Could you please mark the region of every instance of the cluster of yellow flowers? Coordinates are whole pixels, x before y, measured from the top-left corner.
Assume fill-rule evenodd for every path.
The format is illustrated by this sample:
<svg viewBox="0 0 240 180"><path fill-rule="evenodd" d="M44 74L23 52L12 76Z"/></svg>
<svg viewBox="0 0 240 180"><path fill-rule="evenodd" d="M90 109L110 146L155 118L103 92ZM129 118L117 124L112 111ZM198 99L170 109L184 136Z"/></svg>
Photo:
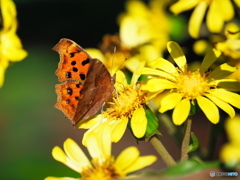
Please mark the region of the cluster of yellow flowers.
<svg viewBox="0 0 240 180"><path fill-rule="evenodd" d="M59 146L53 147L52 154L55 159L79 173L81 177L77 178L63 177L64 178L48 177L44 180L93 180L98 179L107 180L127 177L131 173L154 163L157 159L154 155L142 156L136 147L130 147L126 149L116 158L111 154L111 142L119 142L128 127L136 139L150 141L158 151L163 160L169 165L175 165L176 163L160 142L156 143L156 134L162 134L158 131L159 127L158 115L172 110L172 119L173 125L179 125L186 124L182 146L182 160L188 158L191 127L191 116L200 110L204 113L206 117L211 123L216 124L221 122L219 108L229 115L226 126L230 142L222 147L220 155L223 162L236 165L240 163L240 147L238 130L240 126L240 118L236 115L235 108L240 109L240 95L236 92L240 91L240 77L238 69L240 65L240 52L239 27L235 24L240 22L235 17L234 6L239 12L240 0L179 0L173 5L171 1L151 0L146 4L141 1L128 0L126 4L126 11L118 16L119 35L105 35L99 49L87 49L88 53L93 57L101 60L112 72L116 72L116 82L112 100L106 109L100 114L79 122L77 128L88 129L82 140L82 144L86 146L92 159L90 161L74 140L68 138L64 143L64 152ZM0 87L3 83L5 71L10 62L23 60L27 55L27 51L23 50L20 40L16 34L17 25L15 4L10 0L1 0L1 18L2 27L0 31ZM194 8L189 21L188 30L190 37L198 40L202 37L206 38L213 33L221 35L225 27L225 40L211 42L201 41L196 42L194 48L197 54L206 53L205 57L196 70L191 70L191 65L188 65L184 52L186 48L181 48L179 44L171 40L171 33L179 29L174 29L173 16L170 16L170 11L176 15ZM170 55L166 59L162 58L166 49ZM229 24L225 23L232 20L236 22ZM114 56L114 66L111 65ZM117 49L113 54L113 47ZM217 59L221 59L216 66ZM204 20L206 16L206 27Z"/></svg>
<svg viewBox="0 0 240 180"><path fill-rule="evenodd" d="M192 115L200 109L211 123L216 124L220 122L220 115L219 108L228 114L232 120L235 116L235 108L240 109L240 95L236 93L240 88L239 79L231 75L237 72L236 63L226 60L218 66L214 65L220 57L227 59L239 60L239 46L236 27L233 31L227 31L235 40L226 35L230 39L216 42L207 48L196 46L197 51L206 52L205 58L194 71L188 64L182 48L174 40L169 42L173 24L166 11L171 1L151 0L148 5L140 1L133 1L129 0L126 4L126 11L118 16L119 30L119 35L105 35L99 49L86 49L93 57L101 59L108 69L116 73L116 82L112 100L106 109L100 114L79 122L78 128L88 129L83 138L82 144L86 146L92 158L91 164L73 140L67 139L64 145L65 154L58 146L53 149L53 157L81 174L81 179L105 179L124 178L129 173L151 164L156 160L156 156L139 157L138 149L131 147L126 149L115 159L110 153L110 142L119 142L128 127L136 139L150 141L154 146L158 146L152 140L158 133L159 123L156 114L149 109L158 109L159 114L173 109L172 120L174 125L181 125L186 121L187 126L182 145L182 159L186 159L190 140L191 126L190 120ZM229 21L234 18L234 5L228 0L217 1L213 0L180 0L170 6L170 10L176 15L186 10L196 7L189 21L189 35L196 39L206 31L202 27L205 11L209 8L206 18L207 29L214 33L220 33L224 26L224 22ZM159 154L168 165L177 164L164 148L160 148ZM234 148L224 147L222 154L223 161L227 162L230 152ZM162 58L166 48L171 56L167 59ZM234 145L235 151L238 155L233 162L240 162L237 151L238 145ZM59 178L49 177L45 180L55 180ZM125 74L126 69L131 72L131 76ZM239 1L235 0L236 8L240 5ZM114 57L114 66L111 65ZM73 179L71 178L60 178L63 179ZM119 70L120 65L122 70Z"/></svg>

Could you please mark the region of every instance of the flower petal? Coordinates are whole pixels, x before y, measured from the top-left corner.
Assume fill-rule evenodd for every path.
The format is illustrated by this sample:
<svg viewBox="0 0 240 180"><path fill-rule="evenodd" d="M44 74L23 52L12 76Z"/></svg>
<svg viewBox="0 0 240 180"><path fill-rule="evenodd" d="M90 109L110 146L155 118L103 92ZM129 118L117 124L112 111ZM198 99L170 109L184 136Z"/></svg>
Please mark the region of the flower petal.
<svg viewBox="0 0 240 180"><path fill-rule="evenodd" d="M102 150L102 153L104 157L105 159L105 157L109 157L111 154L111 143L112 145L111 138L111 133L110 126L109 126L107 121L103 122L100 126L100 128L101 128L98 133L95 133L95 138L98 140Z"/></svg>
<svg viewBox="0 0 240 180"><path fill-rule="evenodd" d="M240 0L234 0L234 2L238 5L236 6L240 7Z"/></svg>
<svg viewBox="0 0 240 180"><path fill-rule="evenodd" d="M158 70L146 67L143 68L137 71L139 72L136 73L143 74L157 76L165 78L170 80L174 80L172 81L176 80L176 78L168 72L162 71L163 70Z"/></svg>
<svg viewBox="0 0 240 180"><path fill-rule="evenodd" d="M92 127L96 124L100 122L102 119L102 115L101 114L93 116L88 119L81 120L76 126L78 129L88 129Z"/></svg>
<svg viewBox="0 0 240 180"><path fill-rule="evenodd" d="M0 67L0 86L1 88L4 82L5 74L6 69L9 64L8 60L2 57L1 56Z"/></svg>
<svg viewBox="0 0 240 180"><path fill-rule="evenodd" d="M174 4L170 7L170 11L171 11L176 15L184 11L189 10L195 7L199 2L199 0L183 0L179 1Z"/></svg>
<svg viewBox="0 0 240 180"><path fill-rule="evenodd" d="M131 119L131 126L133 133L135 137L139 138L143 137L146 132L147 124L147 120L144 108L142 106L140 107L134 111Z"/></svg>
<svg viewBox="0 0 240 180"><path fill-rule="evenodd" d="M213 49L209 51L205 56L200 67L200 73L205 73L208 69L217 59L221 54L221 52L215 49Z"/></svg>
<svg viewBox="0 0 240 180"><path fill-rule="evenodd" d="M139 150L136 147L132 146L130 147L129 147L125 149L120 153L115 161L115 166L122 169L122 171L123 171L130 167L138 158L140 154Z"/></svg>
<svg viewBox="0 0 240 180"><path fill-rule="evenodd" d="M188 28L189 34L194 38L198 38L199 36L200 27L201 27L204 16L208 5L206 1L201 1L203 2L200 2L194 10L190 18Z"/></svg>
<svg viewBox="0 0 240 180"><path fill-rule="evenodd" d="M181 100L183 96L179 93L170 93L168 94L164 97L162 99L160 103L160 107L159 111L160 113L164 113L166 111L174 108Z"/></svg>
<svg viewBox="0 0 240 180"><path fill-rule="evenodd" d="M170 81L165 79L161 79L153 78L154 79L150 79L147 83L148 84L142 85L142 90L147 90L151 92L161 91L162 90L176 88L176 84Z"/></svg>
<svg viewBox="0 0 240 180"><path fill-rule="evenodd" d="M111 135L110 126L109 126L107 121L103 122L98 126L98 131L93 131L90 133L88 135L86 139L86 147L88 148L89 154L90 154L92 158L98 158L99 161L102 162L111 155Z"/></svg>
<svg viewBox="0 0 240 180"><path fill-rule="evenodd" d="M113 142L117 142L121 139L125 132L127 127L128 122L128 118L126 117L122 117L121 119L113 120L109 122L109 125L113 128L111 128L112 130L111 139L112 137L111 141Z"/></svg>
<svg viewBox="0 0 240 180"><path fill-rule="evenodd" d="M171 56L180 69L184 72L185 72L187 68L186 59L186 58L181 48L178 43L171 41L167 43L167 48Z"/></svg>
<svg viewBox="0 0 240 180"><path fill-rule="evenodd" d="M214 96L213 96L210 94L206 94L205 96L209 98L211 100L219 107L228 114L229 114L229 115L232 119L235 115L235 112L233 108L227 103L219 99Z"/></svg>
<svg viewBox="0 0 240 180"><path fill-rule="evenodd" d="M237 94L232 92L227 91L224 89L220 89L221 88L217 89L213 89L211 92L211 95L213 95L217 98L222 100L223 101L228 103L234 106L239 109L240 109L240 95Z"/></svg>
<svg viewBox="0 0 240 180"><path fill-rule="evenodd" d="M216 68L208 75L208 79L222 79L228 76L237 70L237 67L233 65L228 63L225 63L221 65Z"/></svg>
<svg viewBox="0 0 240 180"><path fill-rule="evenodd" d="M99 141L97 141L93 133L89 133L87 136L85 141L86 145L87 148L90 155L93 159L96 158L101 162L104 159L100 159L104 156L102 156L102 150L100 146Z"/></svg>
<svg viewBox="0 0 240 180"><path fill-rule="evenodd" d="M191 108L190 101L188 99L184 99L180 101L174 109L173 113L172 117L173 115L173 121L175 125L180 125L186 120L189 115L190 109Z"/></svg>
<svg viewBox="0 0 240 180"><path fill-rule="evenodd" d="M152 164L157 160L157 157L152 155L148 155L150 156L142 156L137 159L131 166L126 169L125 170L124 172L125 174L133 172L143 168Z"/></svg>
<svg viewBox="0 0 240 180"><path fill-rule="evenodd" d="M214 103L210 100L204 97L200 96L198 98L197 96L197 101L199 106L202 110L206 116L212 123L217 124L219 121L219 113L218 109Z"/></svg>
<svg viewBox="0 0 240 180"><path fill-rule="evenodd" d="M55 146L52 151L52 155L54 159L62 163L66 163L67 162L67 158L64 152L59 146Z"/></svg>
<svg viewBox="0 0 240 180"><path fill-rule="evenodd" d="M161 57L157 58L157 59L152 61L149 63L148 64L150 67L159 69L169 73L178 73L177 70L173 64L167 60Z"/></svg>
<svg viewBox="0 0 240 180"><path fill-rule="evenodd" d="M228 138L230 142L237 144L239 144L240 146L240 135L239 131L240 127L240 116L238 115L233 118L232 119L228 118L225 125L226 130L228 134Z"/></svg>
<svg viewBox="0 0 240 180"><path fill-rule="evenodd" d="M240 91L240 82L234 79L219 79L221 80L216 80L215 83L217 83L218 87L220 87L226 90L231 91Z"/></svg>
<svg viewBox="0 0 240 180"><path fill-rule="evenodd" d="M119 89L118 86L119 84L121 88L122 87L125 85L127 85L127 80L125 75L122 71L118 70L116 73L116 82L117 82L119 83L115 83L115 87L118 89Z"/></svg>
<svg viewBox="0 0 240 180"><path fill-rule="evenodd" d="M66 153L67 156L71 162L72 163L76 165L76 168L74 170L78 172L81 172L82 169L81 168L86 166L90 166L91 165L88 159L84 153L81 149L76 142L69 138L64 142L64 149Z"/></svg>

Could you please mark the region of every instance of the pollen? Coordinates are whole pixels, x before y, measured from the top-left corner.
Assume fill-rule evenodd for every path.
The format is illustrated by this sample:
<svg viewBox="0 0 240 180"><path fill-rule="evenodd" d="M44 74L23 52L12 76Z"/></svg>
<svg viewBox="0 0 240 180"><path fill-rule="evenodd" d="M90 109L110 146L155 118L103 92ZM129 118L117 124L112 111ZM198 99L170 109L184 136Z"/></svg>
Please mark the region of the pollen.
<svg viewBox="0 0 240 180"><path fill-rule="evenodd" d="M113 99L113 101L110 106L104 113L106 113L104 115L105 117L110 119L114 119L114 120L122 117L126 117L131 118L133 112L137 109L142 105L147 103L147 91L144 91L140 89L140 85L138 85L134 87L130 85L126 85L122 90L119 90Z"/></svg>
<svg viewBox="0 0 240 180"><path fill-rule="evenodd" d="M92 165L94 166L84 168L81 174L82 176L81 180L94 180L98 179L105 180L109 180L124 177L124 175L120 173L118 173L118 171L114 165L114 158L115 157L111 156L108 159L107 157L105 161L100 163L98 158L96 158L92 159Z"/></svg>
<svg viewBox="0 0 240 180"><path fill-rule="evenodd" d="M177 92L182 93L184 98L194 99L198 97L198 96L202 96L204 93L210 89L210 87L208 83L208 79L206 78L205 74L201 75L199 71L192 72L188 71L189 72L180 74L177 85L178 85Z"/></svg>

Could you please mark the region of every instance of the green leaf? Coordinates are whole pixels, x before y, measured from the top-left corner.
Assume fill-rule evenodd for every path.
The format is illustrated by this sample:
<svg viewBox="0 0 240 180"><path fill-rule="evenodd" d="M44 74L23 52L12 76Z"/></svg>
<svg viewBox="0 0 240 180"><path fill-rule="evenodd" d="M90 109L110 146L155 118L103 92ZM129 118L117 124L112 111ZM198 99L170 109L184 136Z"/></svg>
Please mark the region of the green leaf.
<svg viewBox="0 0 240 180"><path fill-rule="evenodd" d="M162 171L161 175L168 176L180 176L192 173L206 169L211 168L216 168L220 166L220 163L218 161L210 162L205 162L203 163L193 159L190 159L190 160L179 162L176 166L170 167L163 172Z"/></svg>
<svg viewBox="0 0 240 180"><path fill-rule="evenodd" d="M198 138L193 134L195 133L191 133L191 136L192 144L190 144L188 149L188 153L195 151L199 146L199 143Z"/></svg>

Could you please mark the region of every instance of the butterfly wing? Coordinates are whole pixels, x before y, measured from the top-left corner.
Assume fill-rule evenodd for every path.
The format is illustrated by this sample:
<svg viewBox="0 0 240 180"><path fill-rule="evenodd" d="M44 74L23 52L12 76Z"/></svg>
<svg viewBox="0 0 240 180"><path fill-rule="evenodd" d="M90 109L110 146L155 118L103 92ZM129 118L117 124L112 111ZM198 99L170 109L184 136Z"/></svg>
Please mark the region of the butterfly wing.
<svg viewBox="0 0 240 180"><path fill-rule="evenodd" d="M67 80L77 80L83 83L85 82L87 74L88 73L90 64L91 58L88 54L83 48L73 41L65 38L62 38L53 48L53 50L57 51L59 53L60 57L60 61L58 65L58 68L55 73L58 77L58 80L61 82Z"/></svg>
<svg viewBox="0 0 240 180"><path fill-rule="evenodd" d="M76 125L80 120L89 118L89 117L94 115L103 107L104 103L108 101L110 97L111 97L114 90L115 78L115 76L112 77L102 62L96 59L92 59L91 61L90 68L88 75L88 77L85 82L83 87L80 92L82 99L80 99L76 113L76 114L73 120L73 121Z"/></svg>

